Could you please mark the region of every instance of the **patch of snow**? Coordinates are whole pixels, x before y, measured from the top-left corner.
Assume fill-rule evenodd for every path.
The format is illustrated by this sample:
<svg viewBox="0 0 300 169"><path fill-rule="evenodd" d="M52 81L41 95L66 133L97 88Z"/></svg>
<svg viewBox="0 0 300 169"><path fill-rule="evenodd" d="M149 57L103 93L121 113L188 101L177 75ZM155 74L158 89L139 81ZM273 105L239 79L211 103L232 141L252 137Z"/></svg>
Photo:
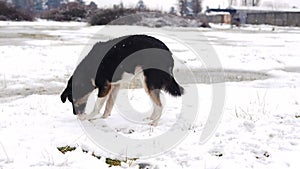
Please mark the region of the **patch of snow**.
<svg viewBox="0 0 300 169"><path fill-rule="evenodd" d="M198 143L212 105L212 84L197 84L199 99L199 113L194 126L190 126L190 134L178 145L173 149L159 156L148 159L139 159L131 163L122 162L122 167L110 167L114 168L139 168L139 164L147 165L161 169L166 168L262 168L269 169L278 168L295 169L299 167L297 159L300 155L300 72L299 57L300 29L285 27L275 27L275 32L268 26L251 26L229 29L223 26L217 25L211 29L193 28L148 28L140 26L112 26L106 27L113 33L108 35L103 27L90 27L83 24L39 21L34 23L20 22L0 22L2 32L11 38L0 38L0 152L0 168L10 169L17 168L41 168L45 169L62 168L70 169L77 168L110 168L105 162L106 157L116 158L95 145L85 134L81 124L72 113L71 103L62 104L59 96L74 69L80 55L84 55L89 50L84 50L93 45L94 41L104 41L124 34L126 30L136 30L153 35L167 44L177 60L174 70L179 71L185 66L194 69L203 69L207 68L204 62L205 57L211 57L214 51L225 69L231 70L243 80L243 71L255 72L268 74L268 78L249 81L230 81L226 83L226 101L223 117L218 128L209 141L204 144ZM167 130L175 120L181 105L181 98L175 98L165 95L164 100L167 105L158 127L154 128L144 124L134 124L124 118L128 106L121 103L113 109L112 116L105 120L109 126L125 136L133 138L143 137L147 138L159 135ZM135 109L143 109L146 115L150 115L151 109L147 96L142 89L130 90L129 101ZM75 146L76 150L63 154L56 149L65 145ZM200 59L188 48L196 44L200 49ZM182 84L189 93L191 89L192 84ZM122 89L118 98L126 97L126 90ZM102 156L100 160L92 156L93 153ZM39 32L42 36L27 36Z"/></svg>

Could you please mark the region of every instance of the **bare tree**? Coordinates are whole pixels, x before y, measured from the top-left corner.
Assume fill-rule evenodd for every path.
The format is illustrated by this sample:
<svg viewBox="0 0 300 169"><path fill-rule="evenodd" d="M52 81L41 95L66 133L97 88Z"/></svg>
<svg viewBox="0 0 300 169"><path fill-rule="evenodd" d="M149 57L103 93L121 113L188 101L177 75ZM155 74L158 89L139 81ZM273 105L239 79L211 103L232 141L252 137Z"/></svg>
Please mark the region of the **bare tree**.
<svg viewBox="0 0 300 169"><path fill-rule="evenodd" d="M255 1L255 5L253 2L254 5L252 6L259 6L259 5L261 1L262 0L252 0Z"/></svg>
<svg viewBox="0 0 300 169"><path fill-rule="evenodd" d="M186 14L186 10L187 6L186 7L187 3L187 0L179 0L178 2L179 12L181 16L184 16Z"/></svg>
<svg viewBox="0 0 300 169"><path fill-rule="evenodd" d="M194 15L196 15L201 12L202 8L202 0L192 0L192 8Z"/></svg>
<svg viewBox="0 0 300 169"><path fill-rule="evenodd" d="M48 9L55 9L60 7L61 5L62 0L48 0L46 3Z"/></svg>
<svg viewBox="0 0 300 169"><path fill-rule="evenodd" d="M179 12L181 16L191 15L195 15L194 16L201 12L202 8L202 0L178 0L178 2Z"/></svg>
<svg viewBox="0 0 300 169"><path fill-rule="evenodd" d="M15 8L19 10L27 11L32 12L33 10L34 5L34 1L32 0L13 0L12 2Z"/></svg>
<svg viewBox="0 0 300 169"><path fill-rule="evenodd" d="M142 11L146 9L146 6L143 0L139 0L136 6L136 10L137 9L140 11Z"/></svg>

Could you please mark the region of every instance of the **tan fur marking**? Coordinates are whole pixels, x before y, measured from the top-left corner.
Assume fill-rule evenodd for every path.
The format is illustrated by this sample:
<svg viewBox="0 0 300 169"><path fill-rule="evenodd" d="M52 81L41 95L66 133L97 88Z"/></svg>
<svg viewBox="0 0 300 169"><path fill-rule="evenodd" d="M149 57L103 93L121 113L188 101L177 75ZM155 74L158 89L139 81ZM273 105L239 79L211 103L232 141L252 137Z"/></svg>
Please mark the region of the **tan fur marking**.
<svg viewBox="0 0 300 169"><path fill-rule="evenodd" d="M104 86L104 90L103 90L101 94L100 92L100 97L104 97L108 95L109 94L111 90L111 85L112 87L111 83L107 82L105 88Z"/></svg>
<svg viewBox="0 0 300 169"><path fill-rule="evenodd" d="M155 126L159 125L158 124L158 122L162 114L162 108L163 110L159 95L160 94L160 90L150 90L150 94L149 94L153 103L154 108L152 113L150 117L150 121L151 119L152 121L150 124L150 125Z"/></svg>
<svg viewBox="0 0 300 169"><path fill-rule="evenodd" d="M110 116L112 109L118 93L120 86L120 84L116 84L118 85L112 85L112 89L110 93L109 97L107 101L104 113L102 117L103 118L108 118L106 117Z"/></svg>
<svg viewBox="0 0 300 169"><path fill-rule="evenodd" d="M149 93L150 96L155 103L157 105L161 107L162 106L159 96L159 90L151 90Z"/></svg>

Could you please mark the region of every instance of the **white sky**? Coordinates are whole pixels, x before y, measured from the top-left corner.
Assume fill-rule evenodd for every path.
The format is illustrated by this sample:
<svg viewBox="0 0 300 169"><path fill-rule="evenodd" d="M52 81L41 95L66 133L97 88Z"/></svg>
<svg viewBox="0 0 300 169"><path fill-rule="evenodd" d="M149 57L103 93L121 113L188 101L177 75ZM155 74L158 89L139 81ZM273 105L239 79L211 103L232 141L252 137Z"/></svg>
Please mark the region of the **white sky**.
<svg viewBox="0 0 300 169"><path fill-rule="evenodd" d="M167 11L173 6L177 8L177 6L178 0L143 0L146 6L147 6L152 9L162 10ZM124 6L129 7L133 7L137 4L138 0L92 0L97 3L98 7L112 7L114 3L115 4L120 4L121 1L123 2ZM300 0L261 0L263 5L269 2L269 4L277 4L273 6L278 6L278 3L283 4L287 4L284 6L291 6L289 7L295 6L299 8L300 8ZM217 8L219 7L224 8L228 7L228 2L231 0L203 0L203 7L209 6L211 8ZM86 2L90 2L91 0L85 0Z"/></svg>

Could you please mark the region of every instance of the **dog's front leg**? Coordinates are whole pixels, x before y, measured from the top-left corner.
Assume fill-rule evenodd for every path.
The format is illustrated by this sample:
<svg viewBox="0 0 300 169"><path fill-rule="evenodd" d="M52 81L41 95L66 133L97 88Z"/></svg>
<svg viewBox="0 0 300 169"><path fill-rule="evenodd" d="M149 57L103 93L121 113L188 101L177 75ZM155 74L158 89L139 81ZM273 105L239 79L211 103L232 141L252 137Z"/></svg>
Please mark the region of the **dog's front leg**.
<svg viewBox="0 0 300 169"><path fill-rule="evenodd" d="M93 111L89 114L82 114L78 115L78 119L82 120L81 121L85 120L89 120L93 119L96 115L100 113L100 111L103 106L105 102L107 97L106 96L104 97L98 97L95 103L95 105Z"/></svg>
<svg viewBox="0 0 300 169"><path fill-rule="evenodd" d="M100 113L100 111L104 104L106 100L107 96L103 97L98 97L94 107L94 110L89 115L90 118L88 119L91 119L96 116L96 115Z"/></svg>
<svg viewBox="0 0 300 169"><path fill-rule="evenodd" d="M120 84L115 84L117 85L113 85L109 97L107 101L105 110L103 116L102 114L102 118L108 118L106 117L110 116L114 103L117 97L118 92L120 88Z"/></svg>

